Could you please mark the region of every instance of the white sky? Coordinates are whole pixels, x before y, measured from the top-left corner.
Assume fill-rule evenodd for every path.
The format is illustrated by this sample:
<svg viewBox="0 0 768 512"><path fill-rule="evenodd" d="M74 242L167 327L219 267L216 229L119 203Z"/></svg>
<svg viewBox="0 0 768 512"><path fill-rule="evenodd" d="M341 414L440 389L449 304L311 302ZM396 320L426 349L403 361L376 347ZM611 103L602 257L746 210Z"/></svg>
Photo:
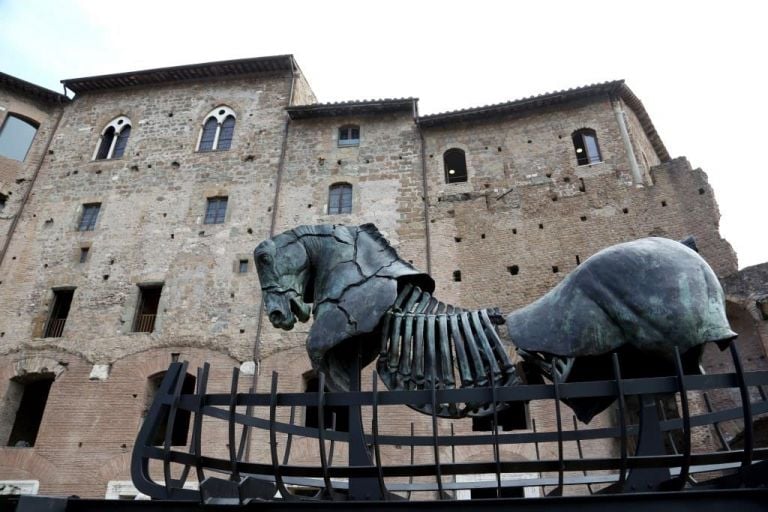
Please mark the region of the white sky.
<svg viewBox="0 0 768 512"><path fill-rule="evenodd" d="M768 117L768 3L760 1L568 1L385 1L208 2L167 0L116 2L106 0L0 0L0 70L60 92L62 79L201 62L293 53L320 101L413 96L420 97L420 113L425 114L511 100L559 89L623 78L643 102L672 157L687 156L694 167L702 167L708 174L721 209L721 232L738 253L740 267L768 261L765 206L768 201L768 166L760 151L768 142L761 125Z"/></svg>

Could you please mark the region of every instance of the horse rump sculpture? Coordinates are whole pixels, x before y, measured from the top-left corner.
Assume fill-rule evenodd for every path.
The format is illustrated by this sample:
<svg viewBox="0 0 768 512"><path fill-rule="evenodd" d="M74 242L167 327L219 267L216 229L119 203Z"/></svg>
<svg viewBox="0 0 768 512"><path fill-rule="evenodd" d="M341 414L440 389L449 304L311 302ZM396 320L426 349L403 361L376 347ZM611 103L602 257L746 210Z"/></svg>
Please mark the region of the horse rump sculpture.
<svg viewBox="0 0 768 512"><path fill-rule="evenodd" d="M687 244L661 238L647 238L610 247L594 254L539 300L502 318L497 308L469 310L443 303L433 296L435 284L431 277L402 260L373 224L358 226L325 225L296 227L261 243L254 251L266 311L273 326L288 330L311 315L315 316L307 341L307 351L314 367L325 374L328 387L335 391L349 391L351 374L378 357L378 373L389 390L445 389L489 386L511 386L527 382L541 382L542 377L568 382L611 378L613 353L627 354L619 359L624 377L645 377L674 374L675 353L679 351L686 373L698 372L702 344L715 341L723 347L737 335L729 327L725 313L723 292L711 267ZM445 417L483 416L505 408L505 404L456 404L411 405L419 411ZM588 422L614 399L565 401L582 421ZM496 326L506 324L511 347L498 336ZM516 349L522 364L515 366L508 354L508 348Z"/></svg>

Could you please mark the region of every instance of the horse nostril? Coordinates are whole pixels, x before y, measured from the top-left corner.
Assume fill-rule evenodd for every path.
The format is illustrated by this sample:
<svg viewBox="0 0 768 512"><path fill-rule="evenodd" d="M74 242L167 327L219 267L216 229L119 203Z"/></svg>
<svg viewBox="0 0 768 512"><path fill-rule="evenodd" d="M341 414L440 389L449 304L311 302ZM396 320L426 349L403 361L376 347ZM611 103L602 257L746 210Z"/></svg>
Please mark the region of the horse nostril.
<svg viewBox="0 0 768 512"><path fill-rule="evenodd" d="M270 311L269 316L270 322L275 323L282 321L283 317L282 313L276 310L271 312Z"/></svg>

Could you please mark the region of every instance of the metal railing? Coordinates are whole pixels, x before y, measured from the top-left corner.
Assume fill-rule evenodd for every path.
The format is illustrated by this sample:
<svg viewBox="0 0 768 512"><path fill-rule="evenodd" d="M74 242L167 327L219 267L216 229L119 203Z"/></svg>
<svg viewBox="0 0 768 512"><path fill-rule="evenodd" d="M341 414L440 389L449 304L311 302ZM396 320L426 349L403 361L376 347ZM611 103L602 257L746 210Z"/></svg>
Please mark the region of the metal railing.
<svg viewBox="0 0 768 512"><path fill-rule="evenodd" d="M145 332L150 333L154 331L155 322L157 314L138 314L136 317L133 332Z"/></svg>
<svg viewBox="0 0 768 512"><path fill-rule="evenodd" d="M61 337L63 332L64 327L66 322L66 318L56 318L54 319L50 319L45 332L45 337Z"/></svg>

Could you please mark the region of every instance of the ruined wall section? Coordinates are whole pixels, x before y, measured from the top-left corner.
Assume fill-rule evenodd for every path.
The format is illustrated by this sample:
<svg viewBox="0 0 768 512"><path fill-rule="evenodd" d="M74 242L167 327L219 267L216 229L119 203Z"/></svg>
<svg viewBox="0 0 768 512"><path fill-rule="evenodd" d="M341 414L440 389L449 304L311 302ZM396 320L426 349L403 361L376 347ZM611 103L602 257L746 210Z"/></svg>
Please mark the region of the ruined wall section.
<svg viewBox="0 0 768 512"><path fill-rule="evenodd" d="M254 308L260 291L252 273L238 274L238 259L248 259L255 243L267 236L270 228L265 206L271 204L280 153L290 76L274 75L88 94L75 100L64 117L1 272L8 289L0 302L3 353L25 348L55 348L79 354L92 363L111 363L126 355L159 346L193 346L225 351L239 360L250 359L255 336ZM219 105L228 105L238 116L230 151L196 152L196 146L206 114ZM131 118L132 131L122 159L92 161L102 129L119 114ZM155 333L131 333L140 283L164 282ZM62 338L42 338L53 296L52 287L77 287ZM207 197L229 196L225 223L203 224ZM94 231L77 231L83 204L102 203ZM86 262L79 263L81 247L90 247Z"/></svg>
<svg viewBox="0 0 768 512"><path fill-rule="evenodd" d="M419 139L414 122L409 113L395 113L294 120L290 123L286 158L278 203L275 234L300 225L331 224L358 225L373 222L395 248L403 259L410 261L418 268L426 269L422 180ZM286 347L286 340L291 339L290 345L304 343L308 325L297 325L290 334L276 330L264 320L261 353L263 357ZM352 184L352 211L348 214L328 214L329 187L337 183ZM338 146L338 127L351 124L360 126L360 143L356 146Z"/></svg>
<svg viewBox="0 0 768 512"><path fill-rule="evenodd" d="M294 81L294 90L291 105L307 105L317 103L317 99L305 75L300 70L294 72L295 76Z"/></svg>
<svg viewBox="0 0 768 512"><path fill-rule="evenodd" d="M0 88L0 127L4 126L8 114L14 114L40 124L24 160L20 162L0 155L0 194L6 197L5 205L0 211L0 249L4 246L14 217L18 215L22 205L24 195L32 184L34 174L44 156L45 148L51 136L52 131L63 109L63 105L53 105L32 99L9 90Z"/></svg>
<svg viewBox="0 0 768 512"><path fill-rule="evenodd" d="M622 100L617 100L625 116L625 120L630 139L635 153L635 158L643 173L646 177L646 181L650 183L648 179L651 168L662 163L656 151L646 133L635 111Z"/></svg>

